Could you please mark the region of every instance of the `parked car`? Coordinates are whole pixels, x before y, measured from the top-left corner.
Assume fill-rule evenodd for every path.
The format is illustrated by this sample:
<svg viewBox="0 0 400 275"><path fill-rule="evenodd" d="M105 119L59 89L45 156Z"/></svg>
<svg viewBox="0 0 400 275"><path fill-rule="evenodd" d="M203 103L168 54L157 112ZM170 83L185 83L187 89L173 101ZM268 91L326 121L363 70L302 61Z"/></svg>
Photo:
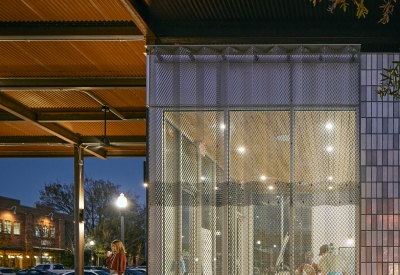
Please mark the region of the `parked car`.
<svg viewBox="0 0 400 275"><path fill-rule="evenodd" d="M92 271L99 275L110 275L110 274L109 270L108 272L103 270L90 270Z"/></svg>
<svg viewBox="0 0 400 275"><path fill-rule="evenodd" d="M62 264L60 264L54 263L56 264L40 264L32 268L33 269L40 270L44 270L49 271L55 274L60 275L69 272L73 270L66 270Z"/></svg>
<svg viewBox="0 0 400 275"><path fill-rule="evenodd" d="M108 269L104 267L100 266L84 266L84 270L101 270L108 271Z"/></svg>
<svg viewBox="0 0 400 275"><path fill-rule="evenodd" d="M146 271L142 269L126 269L124 275L146 275Z"/></svg>
<svg viewBox="0 0 400 275"><path fill-rule="evenodd" d="M108 274L110 273L109 269L106 268L101 266L84 266L84 270L96 271L100 270L101 271L107 272Z"/></svg>
<svg viewBox="0 0 400 275"><path fill-rule="evenodd" d="M3 267L0 267L0 275L16 275L12 269Z"/></svg>
<svg viewBox="0 0 400 275"><path fill-rule="evenodd" d="M135 267L127 267L127 269L132 270L139 270L146 271L146 267L142 267L139 266Z"/></svg>
<svg viewBox="0 0 400 275"><path fill-rule="evenodd" d="M30 269L25 269L27 270L21 270L16 273L16 275L54 275L56 274L52 272L47 270Z"/></svg>
<svg viewBox="0 0 400 275"><path fill-rule="evenodd" d="M108 275L110 274L105 271L101 270L84 270L84 275ZM73 270L72 272L68 272L63 275L75 275L75 273Z"/></svg>

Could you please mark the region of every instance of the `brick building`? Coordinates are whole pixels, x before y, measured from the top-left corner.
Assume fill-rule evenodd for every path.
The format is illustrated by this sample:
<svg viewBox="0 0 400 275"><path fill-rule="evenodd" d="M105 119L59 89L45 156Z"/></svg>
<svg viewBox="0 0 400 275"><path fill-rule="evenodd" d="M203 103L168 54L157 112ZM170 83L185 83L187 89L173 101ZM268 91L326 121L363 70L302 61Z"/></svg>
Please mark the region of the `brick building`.
<svg viewBox="0 0 400 275"><path fill-rule="evenodd" d="M65 250L68 245L73 243L73 216L57 213L54 208L43 206L44 205L35 204L31 207L21 205L19 200L0 196L0 266L24 268L28 268L42 262L60 262L60 254Z"/></svg>

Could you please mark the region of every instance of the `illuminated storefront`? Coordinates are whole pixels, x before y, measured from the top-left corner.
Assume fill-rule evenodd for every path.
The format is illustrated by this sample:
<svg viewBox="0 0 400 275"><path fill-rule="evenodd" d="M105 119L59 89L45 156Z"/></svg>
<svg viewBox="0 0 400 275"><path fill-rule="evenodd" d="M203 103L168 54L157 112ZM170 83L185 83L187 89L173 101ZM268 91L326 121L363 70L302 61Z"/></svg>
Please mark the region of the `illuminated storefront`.
<svg viewBox="0 0 400 275"><path fill-rule="evenodd" d="M149 213L149 273L154 274L268 274L279 271L283 274L293 274L295 270L309 254L323 267L323 254L328 255L333 263L330 267L335 274L368 274L386 270L388 274L399 274L398 192L399 106L390 97L381 101L374 91L377 87L381 70L397 57L387 54L360 54L358 45L293 46L273 45L237 46L157 46L148 48L148 91L149 121L148 125Z"/></svg>
<svg viewBox="0 0 400 275"><path fill-rule="evenodd" d="M154 47L149 50L149 77L148 98L150 127L148 156L149 160L149 270L155 274L180 274L185 271L191 274L256 274L279 270L286 274L302 263L307 252L313 252L315 261L320 260L319 251L326 244L335 258L335 269L357 275L360 243L359 122L359 50L357 46L265 46Z"/></svg>
<svg viewBox="0 0 400 275"><path fill-rule="evenodd" d="M52 208L40 205L35 205L31 207L20 205L20 201L10 198L0 197L0 266L14 268L25 269L41 263L49 263L60 262L60 255L65 249L67 242L71 243L73 240L72 228L73 224L73 216L58 213Z"/></svg>

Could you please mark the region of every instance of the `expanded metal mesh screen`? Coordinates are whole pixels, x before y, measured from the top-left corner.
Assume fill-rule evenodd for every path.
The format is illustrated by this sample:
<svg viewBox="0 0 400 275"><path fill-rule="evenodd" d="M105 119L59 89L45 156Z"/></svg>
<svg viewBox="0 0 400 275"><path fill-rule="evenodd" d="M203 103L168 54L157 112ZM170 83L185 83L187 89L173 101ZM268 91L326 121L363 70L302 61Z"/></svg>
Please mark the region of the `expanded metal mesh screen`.
<svg viewBox="0 0 400 275"><path fill-rule="evenodd" d="M317 271L357 274L358 268L359 218L358 107L358 47L279 47L275 46L211 47L152 47L148 54L149 77L148 94L149 116L148 143L149 173L149 274L295 274L296 270L301 274L310 267ZM311 258L314 264L303 267Z"/></svg>

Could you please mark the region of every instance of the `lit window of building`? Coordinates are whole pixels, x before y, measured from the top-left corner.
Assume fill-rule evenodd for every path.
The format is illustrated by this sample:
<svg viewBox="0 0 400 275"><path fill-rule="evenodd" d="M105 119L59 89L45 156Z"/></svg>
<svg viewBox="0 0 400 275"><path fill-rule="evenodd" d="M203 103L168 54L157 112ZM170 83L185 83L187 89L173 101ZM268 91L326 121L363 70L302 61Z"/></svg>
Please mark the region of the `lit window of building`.
<svg viewBox="0 0 400 275"><path fill-rule="evenodd" d="M50 236L51 238L55 238L55 226L51 226L50 229Z"/></svg>
<svg viewBox="0 0 400 275"><path fill-rule="evenodd" d="M0 196L0 266L23 269L40 264L42 261L47 263L60 262L62 252L66 249L63 247L68 247L72 246L73 240L73 216L55 212L55 208L39 205L31 207L20 205L19 201L17 200ZM57 222L53 222L52 216L57 215ZM19 210L14 213L17 208ZM48 215L44 214L52 213Z"/></svg>
<svg viewBox="0 0 400 275"><path fill-rule="evenodd" d="M20 235L20 222L14 222L14 235Z"/></svg>
<svg viewBox="0 0 400 275"><path fill-rule="evenodd" d="M4 228L4 232L8 234L12 233L11 232L11 221L7 220L5 220Z"/></svg>
<svg viewBox="0 0 400 275"><path fill-rule="evenodd" d="M47 226L43 226L43 237L48 237L48 227Z"/></svg>
<svg viewBox="0 0 400 275"><path fill-rule="evenodd" d="M35 228L35 235L36 237L40 237L41 233L41 228L39 224L37 224Z"/></svg>

